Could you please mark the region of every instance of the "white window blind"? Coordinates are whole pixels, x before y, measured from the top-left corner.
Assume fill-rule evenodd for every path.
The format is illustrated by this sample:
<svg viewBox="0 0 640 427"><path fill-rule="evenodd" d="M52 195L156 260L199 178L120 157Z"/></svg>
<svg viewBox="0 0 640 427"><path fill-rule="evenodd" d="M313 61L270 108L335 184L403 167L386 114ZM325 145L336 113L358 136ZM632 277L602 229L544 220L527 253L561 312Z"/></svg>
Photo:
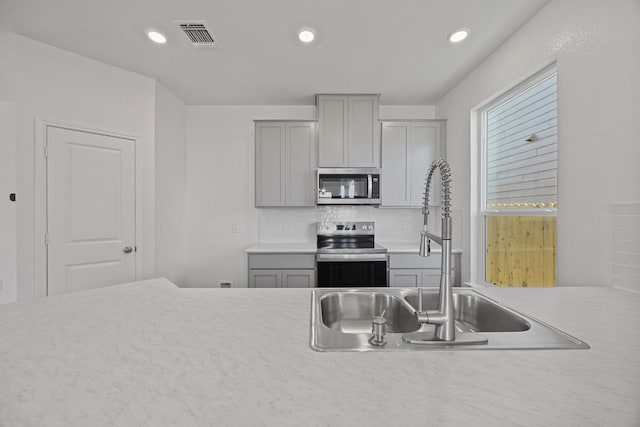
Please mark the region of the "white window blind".
<svg viewBox="0 0 640 427"><path fill-rule="evenodd" d="M486 159L485 168L485 201L487 209L514 209L556 208L557 202L557 82L555 69L540 76L528 85L500 100L486 110L484 115Z"/></svg>

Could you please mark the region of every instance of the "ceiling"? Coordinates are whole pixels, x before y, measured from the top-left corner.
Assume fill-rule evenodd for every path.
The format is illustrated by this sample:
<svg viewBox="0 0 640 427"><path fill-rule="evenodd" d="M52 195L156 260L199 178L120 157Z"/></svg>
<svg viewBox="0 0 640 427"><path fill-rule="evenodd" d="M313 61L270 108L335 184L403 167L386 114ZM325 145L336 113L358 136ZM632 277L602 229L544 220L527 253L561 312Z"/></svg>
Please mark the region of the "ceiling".
<svg viewBox="0 0 640 427"><path fill-rule="evenodd" d="M435 103L544 5L548 0L266 0L0 0L0 26L16 33L129 70L156 78L189 105L313 104L314 93L382 93L381 104L430 105ZM193 48L174 20L205 20L221 47L212 49ZM313 45L303 45L296 39L297 29L311 25L319 35ZM459 45L448 44L447 33L464 26L471 30L469 38ZM145 37L146 28L157 28L168 36L167 45L155 45Z"/></svg>

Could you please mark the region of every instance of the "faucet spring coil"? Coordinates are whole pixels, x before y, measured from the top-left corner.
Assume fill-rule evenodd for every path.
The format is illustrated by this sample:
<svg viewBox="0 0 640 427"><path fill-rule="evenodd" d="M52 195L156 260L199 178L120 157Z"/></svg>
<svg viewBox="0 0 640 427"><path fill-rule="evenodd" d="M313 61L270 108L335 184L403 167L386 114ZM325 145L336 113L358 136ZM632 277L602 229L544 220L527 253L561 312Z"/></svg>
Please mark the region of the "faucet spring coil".
<svg viewBox="0 0 640 427"><path fill-rule="evenodd" d="M450 217L451 207L451 190L450 186L451 182L451 171L447 161L441 158L432 162L429 169L426 179L423 201L423 214L428 213L429 198L432 176L436 169L439 168L440 172L442 188L442 199L443 217Z"/></svg>

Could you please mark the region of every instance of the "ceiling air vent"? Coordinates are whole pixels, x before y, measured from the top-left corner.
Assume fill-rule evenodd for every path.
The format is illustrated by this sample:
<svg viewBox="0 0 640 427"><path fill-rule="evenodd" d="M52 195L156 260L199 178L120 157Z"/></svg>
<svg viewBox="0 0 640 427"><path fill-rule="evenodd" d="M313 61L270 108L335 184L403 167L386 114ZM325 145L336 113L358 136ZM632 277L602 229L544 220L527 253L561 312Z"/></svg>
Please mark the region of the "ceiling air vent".
<svg viewBox="0 0 640 427"><path fill-rule="evenodd" d="M191 21L187 22L183 21L175 21L188 38L194 47L220 47L208 29L205 21Z"/></svg>

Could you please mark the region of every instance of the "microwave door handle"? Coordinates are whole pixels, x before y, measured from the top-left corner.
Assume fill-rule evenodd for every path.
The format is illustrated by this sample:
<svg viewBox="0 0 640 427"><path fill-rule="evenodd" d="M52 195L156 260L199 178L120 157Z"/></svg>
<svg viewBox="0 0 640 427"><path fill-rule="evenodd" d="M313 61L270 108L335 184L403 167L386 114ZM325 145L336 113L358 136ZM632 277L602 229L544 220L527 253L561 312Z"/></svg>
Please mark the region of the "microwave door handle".
<svg viewBox="0 0 640 427"><path fill-rule="evenodd" d="M370 174L367 175L368 185L368 199L372 199L372 175Z"/></svg>

